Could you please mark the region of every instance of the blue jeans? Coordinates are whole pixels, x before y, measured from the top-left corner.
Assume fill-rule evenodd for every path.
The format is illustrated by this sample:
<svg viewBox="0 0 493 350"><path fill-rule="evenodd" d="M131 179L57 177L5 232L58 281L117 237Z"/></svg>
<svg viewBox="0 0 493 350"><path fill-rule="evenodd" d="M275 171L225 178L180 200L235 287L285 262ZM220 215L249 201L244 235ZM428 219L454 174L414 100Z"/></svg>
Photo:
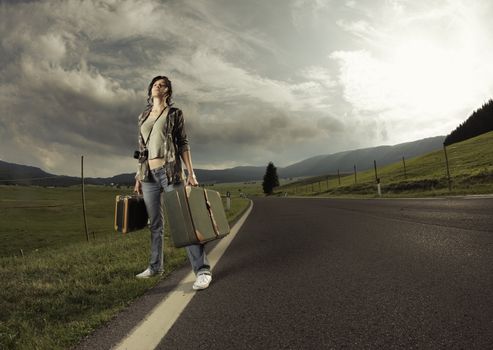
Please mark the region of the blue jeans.
<svg viewBox="0 0 493 350"><path fill-rule="evenodd" d="M150 182L142 182L142 190L145 204L150 221L151 241L151 255L149 263L150 268L155 272L162 271L164 267L163 260L164 213L163 191L167 192L172 191L175 185L169 184L163 167L150 170ZM193 270L195 274L204 270L210 271L210 266L203 245L198 244L192 245L186 247L187 254Z"/></svg>

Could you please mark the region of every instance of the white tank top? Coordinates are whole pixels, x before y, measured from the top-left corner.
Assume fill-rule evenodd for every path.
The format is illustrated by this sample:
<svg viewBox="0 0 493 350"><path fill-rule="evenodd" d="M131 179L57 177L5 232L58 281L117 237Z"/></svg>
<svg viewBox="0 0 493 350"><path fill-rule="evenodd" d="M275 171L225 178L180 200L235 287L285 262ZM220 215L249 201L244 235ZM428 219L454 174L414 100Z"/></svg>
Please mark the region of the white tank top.
<svg viewBox="0 0 493 350"><path fill-rule="evenodd" d="M167 111L165 110L158 120L154 118L148 117L144 123L142 124L140 129L145 142L148 137L152 127L152 132L149 139L147 146L149 151L149 155L148 159L160 158L164 158L165 144L165 137L166 119ZM153 128L154 122L155 124Z"/></svg>

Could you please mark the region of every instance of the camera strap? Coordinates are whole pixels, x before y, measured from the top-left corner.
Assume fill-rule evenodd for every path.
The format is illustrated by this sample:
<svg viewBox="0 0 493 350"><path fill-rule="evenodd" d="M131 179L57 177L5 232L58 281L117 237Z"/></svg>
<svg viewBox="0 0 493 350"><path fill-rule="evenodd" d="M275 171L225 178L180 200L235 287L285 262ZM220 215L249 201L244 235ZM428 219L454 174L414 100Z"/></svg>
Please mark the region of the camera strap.
<svg viewBox="0 0 493 350"><path fill-rule="evenodd" d="M145 141L144 145L147 149L147 145L149 141L150 137L152 133L153 128L157 121L161 116L166 109L168 109L168 106L166 106L161 112L154 122L152 126L151 127L149 134L146 141ZM141 131L140 132L142 139L144 139L144 138Z"/></svg>

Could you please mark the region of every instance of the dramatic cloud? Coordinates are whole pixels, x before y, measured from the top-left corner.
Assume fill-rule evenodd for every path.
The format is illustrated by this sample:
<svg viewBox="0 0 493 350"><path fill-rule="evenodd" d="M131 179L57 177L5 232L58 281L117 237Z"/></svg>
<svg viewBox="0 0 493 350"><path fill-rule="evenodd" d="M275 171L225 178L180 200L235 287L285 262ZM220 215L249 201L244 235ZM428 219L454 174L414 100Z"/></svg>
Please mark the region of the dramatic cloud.
<svg viewBox="0 0 493 350"><path fill-rule="evenodd" d="M270 1L158 1L140 0L118 1L47 1L2 3L0 15L0 158L7 161L38 166L53 173L77 175L81 154L86 156L89 176L105 176L134 171L135 163L130 157L137 144L136 118L145 105L147 84L154 75L166 74L172 79L175 95L175 104L184 111L196 167L217 168L241 165L264 165L271 160L281 167L312 156L385 143L394 143L447 133L492 95L493 90L491 5L485 1L471 4L460 1L426 1L414 2L399 0L381 2L280 0Z"/></svg>

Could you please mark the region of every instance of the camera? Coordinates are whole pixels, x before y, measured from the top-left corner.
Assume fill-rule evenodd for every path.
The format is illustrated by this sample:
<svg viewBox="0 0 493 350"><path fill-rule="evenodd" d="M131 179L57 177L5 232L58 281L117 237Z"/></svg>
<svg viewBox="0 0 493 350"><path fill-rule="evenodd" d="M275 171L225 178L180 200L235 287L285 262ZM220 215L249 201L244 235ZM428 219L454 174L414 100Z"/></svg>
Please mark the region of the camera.
<svg viewBox="0 0 493 350"><path fill-rule="evenodd" d="M138 159L139 163L142 163L148 159L148 149L145 149L141 152L137 150L134 153L133 157L134 159Z"/></svg>

